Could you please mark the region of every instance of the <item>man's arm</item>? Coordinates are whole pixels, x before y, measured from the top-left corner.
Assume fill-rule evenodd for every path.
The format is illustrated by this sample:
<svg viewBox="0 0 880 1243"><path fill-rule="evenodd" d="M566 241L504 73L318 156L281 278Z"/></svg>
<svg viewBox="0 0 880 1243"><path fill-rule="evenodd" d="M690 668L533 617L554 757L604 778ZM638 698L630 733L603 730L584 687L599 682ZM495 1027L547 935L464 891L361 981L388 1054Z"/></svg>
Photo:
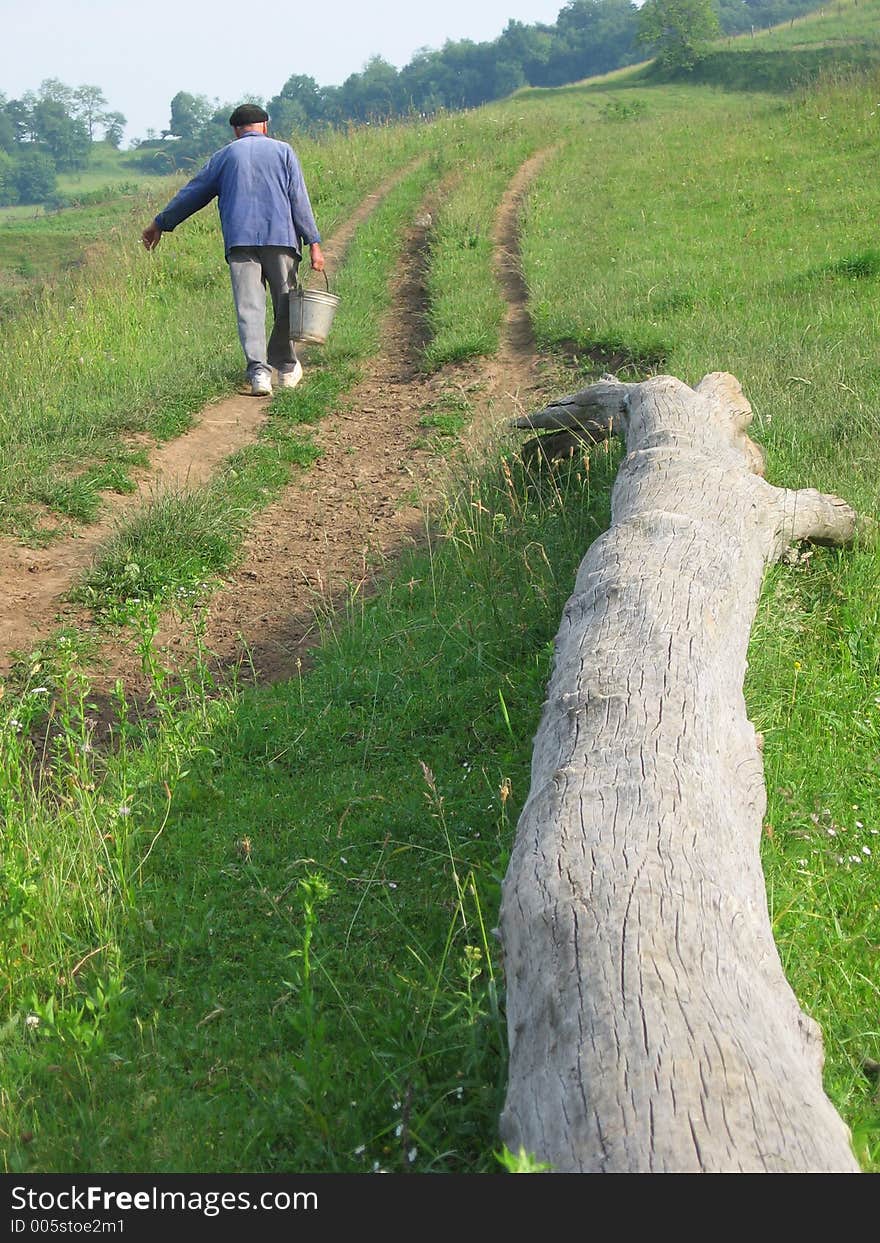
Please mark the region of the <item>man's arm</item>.
<svg viewBox="0 0 880 1243"><path fill-rule="evenodd" d="M153 250L158 244L163 232L170 232L179 224L206 205L217 195L219 189L212 158L197 175L189 181L147 227L142 232L143 243L147 250Z"/></svg>
<svg viewBox="0 0 880 1243"><path fill-rule="evenodd" d="M310 265L312 269L319 272L323 272L325 267L325 261L320 243L316 242L310 244Z"/></svg>

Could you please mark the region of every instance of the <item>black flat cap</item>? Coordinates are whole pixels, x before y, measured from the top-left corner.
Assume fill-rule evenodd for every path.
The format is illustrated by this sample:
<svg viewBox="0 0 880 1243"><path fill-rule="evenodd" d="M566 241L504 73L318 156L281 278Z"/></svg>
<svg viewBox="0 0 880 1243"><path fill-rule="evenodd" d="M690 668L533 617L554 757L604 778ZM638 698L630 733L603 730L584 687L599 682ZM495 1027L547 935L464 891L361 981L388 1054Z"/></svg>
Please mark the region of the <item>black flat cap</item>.
<svg viewBox="0 0 880 1243"><path fill-rule="evenodd" d="M265 122L269 119L266 111L258 105L252 104L242 104L235 108L229 118L229 124L234 128Z"/></svg>

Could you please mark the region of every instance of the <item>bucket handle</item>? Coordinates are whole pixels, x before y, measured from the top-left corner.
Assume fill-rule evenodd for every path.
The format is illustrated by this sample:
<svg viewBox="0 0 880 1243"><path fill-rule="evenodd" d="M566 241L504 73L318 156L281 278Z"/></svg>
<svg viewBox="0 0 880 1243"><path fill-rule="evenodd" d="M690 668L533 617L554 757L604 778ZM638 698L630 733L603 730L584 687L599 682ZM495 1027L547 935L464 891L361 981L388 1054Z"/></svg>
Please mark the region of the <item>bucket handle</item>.
<svg viewBox="0 0 880 1243"><path fill-rule="evenodd" d="M322 270L321 273L325 280L326 292L329 293L329 282L326 270ZM298 274L297 276L297 292L301 292L304 291L304 286Z"/></svg>

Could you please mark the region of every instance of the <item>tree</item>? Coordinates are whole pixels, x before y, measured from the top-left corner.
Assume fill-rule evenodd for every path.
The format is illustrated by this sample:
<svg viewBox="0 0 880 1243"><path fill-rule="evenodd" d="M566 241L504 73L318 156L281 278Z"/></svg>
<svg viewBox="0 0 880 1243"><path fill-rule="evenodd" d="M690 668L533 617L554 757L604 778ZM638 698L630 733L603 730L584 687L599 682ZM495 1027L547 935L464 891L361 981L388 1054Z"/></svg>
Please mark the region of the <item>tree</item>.
<svg viewBox="0 0 880 1243"><path fill-rule="evenodd" d="M55 164L51 157L44 152L32 147L24 149L15 157L15 181L19 201L23 203L41 203L55 193L56 185Z"/></svg>
<svg viewBox="0 0 880 1243"><path fill-rule="evenodd" d="M292 75L283 86L279 94L269 100L266 106L270 116L270 132L276 137L287 141L294 131L311 128L325 119L325 103L317 83L312 77L305 75Z"/></svg>
<svg viewBox="0 0 880 1243"><path fill-rule="evenodd" d="M16 144L16 133L12 121L7 111L7 101L5 95L0 91L0 151L7 152L12 152Z"/></svg>
<svg viewBox="0 0 880 1243"><path fill-rule="evenodd" d="M85 123L69 114L61 102L48 97L39 99L33 110L33 126L38 143L46 148L58 169L69 171L83 167L88 161L91 143Z"/></svg>
<svg viewBox="0 0 880 1243"><path fill-rule="evenodd" d="M198 133L211 119L214 108L204 95L195 96L180 90L171 101L171 122L167 133L174 136L187 139L195 138Z"/></svg>
<svg viewBox="0 0 880 1243"><path fill-rule="evenodd" d="M75 113L85 124L88 131L90 141L94 141L94 134L96 126L103 123L105 119L104 109L108 102L102 91L98 86L90 85L81 85L74 93L74 101Z"/></svg>
<svg viewBox="0 0 880 1243"><path fill-rule="evenodd" d="M425 48L417 49L411 62L400 71L400 90L404 106L421 113L435 113L449 104L449 74L441 52Z"/></svg>
<svg viewBox="0 0 880 1243"><path fill-rule="evenodd" d="M705 55L709 41L720 33L718 18L710 0L646 0L639 14L639 41L654 47L659 64L669 70L690 70Z"/></svg>
<svg viewBox="0 0 880 1243"><path fill-rule="evenodd" d="M0 206L8 206L16 203L19 197L16 173L16 163L12 156L0 150Z"/></svg>
<svg viewBox="0 0 880 1243"><path fill-rule="evenodd" d="M558 14L554 52L548 67L548 76L541 85L560 85L631 63L637 59L636 40L639 13L632 0L571 0Z"/></svg>
<svg viewBox="0 0 880 1243"><path fill-rule="evenodd" d="M34 131L34 110L37 100L35 94L29 91L24 93L20 99L12 99L8 101L4 110L12 125L14 133L15 144L36 141L36 135Z"/></svg>
<svg viewBox="0 0 880 1243"><path fill-rule="evenodd" d="M511 18L502 34L495 42L496 54L500 60L520 68L522 80L534 85L539 84L546 71L546 66L552 54L554 41L552 28L540 25L528 26Z"/></svg>
<svg viewBox="0 0 880 1243"><path fill-rule="evenodd" d="M122 140L124 129L127 123L127 119L120 111L103 113L101 121L105 128L104 137L106 142L115 149L119 148Z"/></svg>
<svg viewBox="0 0 880 1243"><path fill-rule="evenodd" d="M49 78L41 81L38 99L59 105L67 114L73 114L75 109L75 92L70 86L55 78Z"/></svg>
<svg viewBox="0 0 880 1243"><path fill-rule="evenodd" d="M365 121L390 117L399 111L398 103L400 94L399 75L395 67L377 54L368 60L361 73L350 75L342 85L341 96L344 108L348 116Z"/></svg>

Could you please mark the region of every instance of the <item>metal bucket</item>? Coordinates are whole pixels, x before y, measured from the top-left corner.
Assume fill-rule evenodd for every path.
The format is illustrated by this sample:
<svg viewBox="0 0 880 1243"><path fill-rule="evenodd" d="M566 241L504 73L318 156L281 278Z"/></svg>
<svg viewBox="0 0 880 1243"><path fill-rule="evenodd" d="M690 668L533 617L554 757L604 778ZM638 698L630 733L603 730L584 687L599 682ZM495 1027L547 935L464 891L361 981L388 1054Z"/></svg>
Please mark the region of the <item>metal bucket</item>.
<svg viewBox="0 0 880 1243"><path fill-rule="evenodd" d="M304 289L299 283L289 296L289 316L290 338L295 341L323 344L326 340L340 301L339 296L329 293L329 282L325 273L326 291Z"/></svg>

